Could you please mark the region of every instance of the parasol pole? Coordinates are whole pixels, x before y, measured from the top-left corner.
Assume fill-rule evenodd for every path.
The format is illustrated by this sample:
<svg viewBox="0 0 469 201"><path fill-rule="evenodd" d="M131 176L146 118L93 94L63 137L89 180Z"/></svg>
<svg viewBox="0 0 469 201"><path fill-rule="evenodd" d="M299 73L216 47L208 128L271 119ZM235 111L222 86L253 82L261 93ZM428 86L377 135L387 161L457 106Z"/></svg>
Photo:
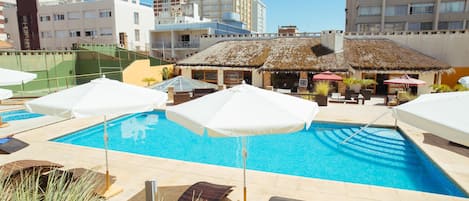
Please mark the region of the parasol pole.
<svg viewBox="0 0 469 201"><path fill-rule="evenodd" d="M108 162L108 141L107 126L107 122L106 115L104 115L104 139L105 153L106 167L105 190L106 192L110 187L110 178Z"/></svg>
<svg viewBox="0 0 469 201"><path fill-rule="evenodd" d="M244 201L247 201L247 195L246 178L246 162L247 158L246 143L246 137L243 136L242 139L242 148L243 166L243 187L244 197Z"/></svg>

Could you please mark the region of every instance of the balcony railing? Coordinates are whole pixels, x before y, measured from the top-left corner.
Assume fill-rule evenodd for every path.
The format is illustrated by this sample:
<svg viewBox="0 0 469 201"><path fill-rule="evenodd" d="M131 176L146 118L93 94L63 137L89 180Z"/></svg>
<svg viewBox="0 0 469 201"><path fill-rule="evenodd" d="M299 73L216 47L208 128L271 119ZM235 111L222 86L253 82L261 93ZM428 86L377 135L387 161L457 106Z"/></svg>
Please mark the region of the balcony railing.
<svg viewBox="0 0 469 201"><path fill-rule="evenodd" d="M194 48L199 48L200 46L200 42L198 41L176 41L174 44L174 48L189 48L187 49ZM155 42L153 43L152 44L152 49L161 49L166 48L164 49L169 49L172 47L171 42Z"/></svg>

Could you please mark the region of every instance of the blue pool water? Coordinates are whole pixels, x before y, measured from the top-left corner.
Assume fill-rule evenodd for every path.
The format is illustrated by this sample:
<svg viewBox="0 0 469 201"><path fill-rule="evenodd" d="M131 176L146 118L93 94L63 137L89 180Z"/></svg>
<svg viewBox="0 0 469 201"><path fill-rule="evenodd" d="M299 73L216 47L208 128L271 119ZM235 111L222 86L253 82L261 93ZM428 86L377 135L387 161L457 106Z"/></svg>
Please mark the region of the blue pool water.
<svg viewBox="0 0 469 201"><path fill-rule="evenodd" d="M248 152L247 169L308 177L374 185L429 192L464 197L468 196L453 183L414 145L397 131L383 128L368 128L361 134L353 138L346 145L337 145L360 127L351 125L314 122L310 129L291 134L248 137L247 148ZM197 135L171 121L166 119L164 112L152 112L130 115L108 122L109 149L133 153L187 161L242 168L241 149L241 140L237 138L216 138ZM59 142L98 148L103 148L103 126L101 124L52 140Z"/></svg>
<svg viewBox="0 0 469 201"><path fill-rule="evenodd" d="M2 121L5 122L13 121L17 120L21 120L33 118L44 116L45 115L35 113L31 113L25 110L12 110L14 111L1 112L0 115L2 117Z"/></svg>

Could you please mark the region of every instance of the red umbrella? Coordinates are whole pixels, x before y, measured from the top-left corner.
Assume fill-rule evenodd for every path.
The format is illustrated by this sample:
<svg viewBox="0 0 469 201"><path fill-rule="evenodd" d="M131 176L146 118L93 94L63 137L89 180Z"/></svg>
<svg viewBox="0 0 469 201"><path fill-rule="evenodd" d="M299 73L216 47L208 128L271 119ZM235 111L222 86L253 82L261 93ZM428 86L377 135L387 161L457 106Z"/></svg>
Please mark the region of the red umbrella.
<svg viewBox="0 0 469 201"><path fill-rule="evenodd" d="M327 71L321 73L313 75L313 80L321 80L338 81L342 81L343 79L342 77L332 73L333 72Z"/></svg>
<svg viewBox="0 0 469 201"><path fill-rule="evenodd" d="M403 84L407 86L415 86L422 85L426 84L426 82L422 80L417 80L419 79L412 78L407 75L404 75L398 78L395 78L387 80L384 81L384 84Z"/></svg>

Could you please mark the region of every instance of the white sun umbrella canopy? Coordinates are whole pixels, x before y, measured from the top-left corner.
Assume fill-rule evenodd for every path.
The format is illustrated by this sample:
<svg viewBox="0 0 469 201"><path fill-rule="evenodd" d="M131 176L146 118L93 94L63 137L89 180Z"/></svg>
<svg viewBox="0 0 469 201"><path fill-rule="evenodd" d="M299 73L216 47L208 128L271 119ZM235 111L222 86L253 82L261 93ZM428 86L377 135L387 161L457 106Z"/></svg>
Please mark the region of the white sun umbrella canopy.
<svg viewBox="0 0 469 201"><path fill-rule="evenodd" d="M284 134L298 131L309 127L313 119L319 110L317 103L267 90L257 88L246 84L242 84L229 89L219 91L185 103L174 106L168 107L166 111L167 118L180 124L194 132L201 135L206 131L209 136L220 137L233 137L270 134ZM243 141L244 192L246 197L246 181L245 177L246 159L244 140Z"/></svg>
<svg viewBox="0 0 469 201"><path fill-rule="evenodd" d="M166 103L167 97L166 93L140 87L105 78L101 78L90 81L89 83L81 85L55 93L30 101L25 104L27 109L32 112L68 118L77 118L93 116L112 115L134 113L148 111L160 106Z"/></svg>
<svg viewBox="0 0 469 201"><path fill-rule="evenodd" d="M132 85L123 83L118 81L105 78L99 78L85 84L68 89L45 96L39 98L25 103L27 110L32 112L68 118L77 118L93 116L104 116L104 145L106 156L106 189L109 189L109 180L107 149L107 140L106 115L116 115L149 111L166 103L167 99L167 94L162 92Z"/></svg>
<svg viewBox="0 0 469 201"><path fill-rule="evenodd" d="M463 76L465 77L461 77L458 81L460 84L467 88L469 88L469 76Z"/></svg>
<svg viewBox="0 0 469 201"><path fill-rule="evenodd" d="M7 89L1 89L0 87L0 100L4 100L12 97L13 95L12 91Z"/></svg>
<svg viewBox="0 0 469 201"><path fill-rule="evenodd" d="M393 108L393 116L399 120L411 125L446 139L469 147L469 121L467 116L469 109L469 91L464 92L455 92L443 93L425 94L418 97L417 99Z"/></svg>
<svg viewBox="0 0 469 201"><path fill-rule="evenodd" d="M8 69L0 68L0 86L6 86L17 85L21 84L26 83L36 78L37 76L36 74L13 70Z"/></svg>
<svg viewBox="0 0 469 201"><path fill-rule="evenodd" d="M183 76L178 76L171 79L166 80L160 83L150 86L149 88L165 92L167 92L169 86L170 87L174 87L174 91L177 92L181 92L192 91L193 89L200 88L210 88L217 89L217 85L189 78L187 78Z"/></svg>

